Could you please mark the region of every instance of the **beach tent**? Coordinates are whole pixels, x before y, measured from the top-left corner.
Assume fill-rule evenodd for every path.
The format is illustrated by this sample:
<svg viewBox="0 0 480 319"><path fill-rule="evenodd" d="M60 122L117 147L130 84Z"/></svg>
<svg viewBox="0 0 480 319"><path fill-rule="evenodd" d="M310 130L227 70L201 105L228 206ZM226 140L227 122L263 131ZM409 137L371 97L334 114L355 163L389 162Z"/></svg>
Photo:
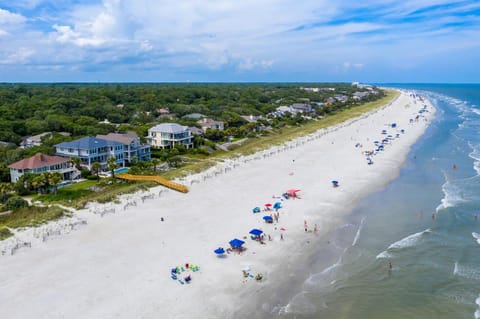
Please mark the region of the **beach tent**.
<svg viewBox="0 0 480 319"><path fill-rule="evenodd" d="M220 255L224 254L225 252L226 251L222 248L220 247L214 250L214 252L215 254Z"/></svg>
<svg viewBox="0 0 480 319"><path fill-rule="evenodd" d="M261 211L260 207L256 207L253 209L253 213L259 213Z"/></svg>
<svg viewBox="0 0 480 319"><path fill-rule="evenodd" d="M271 216L265 215L267 216L263 216L263 219L266 221L264 222L271 223L273 222L273 218Z"/></svg>
<svg viewBox="0 0 480 319"><path fill-rule="evenodd" d="M260 236L263 232L262 230L256 229L252 229L249 233L255 236Z"/></svg>
<svg viewBox="0 0 480 319"><path fill-rule="evenodd" d="M240 248L245 242L236 238L232 240L228 243L232 246L231 247L235 249L236 248Z"/></svg>
<svg viewBox="0 0 480 319"><path fill-rule="evenodd" d="M289 189L291 190L287 190L287 194L290 196L295 196L295 194L301 190L298 189Z"/></svg>

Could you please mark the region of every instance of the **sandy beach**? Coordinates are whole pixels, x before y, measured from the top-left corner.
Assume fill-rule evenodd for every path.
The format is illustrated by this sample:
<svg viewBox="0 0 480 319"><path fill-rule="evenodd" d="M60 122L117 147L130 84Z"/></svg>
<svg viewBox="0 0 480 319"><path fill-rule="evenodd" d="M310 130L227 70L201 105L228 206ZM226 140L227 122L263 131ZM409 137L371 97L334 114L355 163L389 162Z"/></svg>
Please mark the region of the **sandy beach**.
<svg viewBox="0 0 480 319"><path fill-rule="evenodd" d="M403 92L396 100L383 108L347 122L249 156L228 160L202 173L179 180L190 188L190 193L184 194L158 187L144 193L124 196L119 204L91 204L88 209L77 212L72 219L34 230L27 230L0 244L0 307L4 318L218 318L241 317L238 312L256 307L295 271L295 263L309 256L309 252L318 241L325 240L329 231L339 224L361 198L381 189L398 175L411 147L424 132L435 112L431 104ZM253 213L252 208L281 202L278 221L267 225L262 217L276 211ZM243 253L232 252L220 258L213 251L219 247L228 248L230 239L245 240ZM265 233L264 244L250 238L249 231L254 228L260 229ZM298 199L286 199L281 195L290 189L300 189ZM172 279L172 268L178 268L177 280ZM382 151L373 142L385 140ZM264 277L260 282L252 278L259 274ZM332 187L332 180L339 181L339 187ZM251 276L244 277L242 270L246 270ZM183 279L190 275L190 284ZM263 308L269 312L270 305ZM368 165L368 156L373 163Z"/></svg>

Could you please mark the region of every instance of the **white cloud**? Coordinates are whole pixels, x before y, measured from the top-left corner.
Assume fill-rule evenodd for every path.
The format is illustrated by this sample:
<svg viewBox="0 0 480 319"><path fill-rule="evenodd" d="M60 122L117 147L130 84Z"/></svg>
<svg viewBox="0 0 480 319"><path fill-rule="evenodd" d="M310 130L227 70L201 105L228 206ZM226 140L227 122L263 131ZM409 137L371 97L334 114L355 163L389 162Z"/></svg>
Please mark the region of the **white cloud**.
<svg viewBox="0 0 480 319"><path fill-rule="evenodd" d="M25 17L19 14L10 12L11 11L5 10L0 8L0 25L16 25L24 23L27 19Z"/></svg>
<svg viewBox="0 0 480 319"><path fill-rule="evenodd" d="M351 69L361 69L365 66L364 65L363 63L358 63L344 62L343 64L343 68L346 72L347 71Z"/></svg>
<svg viewBox="0 0 480 319"><path fill-rule="evenodd" d="M239 63L237 67L238 69L242 71L259 70L264 70L269 69L273 66L274 62L274 60L262 60L256 61L252 59L248 58Z"/></svg>
<svg viewBox="0 0 480 319"><path fill-rule="evenodd" d="M410 58L413 64L434 52L455 52L466 46L477 48L480 25L479 16L452 16L456 9L462 12L480 7L479 3L460 0L404 0L333 1L321 0L242 0L101 0L67 5L73 1L63 0L55 9L65 8L64 12L50 12L42 6L38 16L24 15L0 9L0 56L5 59L17 50L28 48L36 53L25 58L22 63L34 60L39 65L61 65L75 69L103 67L126 64L125 68L137 66L202 71L235 70L251 74L268 70L306 72L332 70L343 74L364 68L364 64L371 68L375 65L395 66L397 60ZM405 19L410 15L429 17L428 6L450 4L454 5L431 9L436 15L435 19ZM21 0L16 7L36 7L46 0ZM455 27L465 21L470 22L468 28ZM44 31L47 23L52 23L51 31Z"/></svg>
<svg viewBox="0 0 480 319"><path fill-rule="evenodd" d="M35 52L33 49L29 48L21 47L22 48L18 48L15 52L8 53L4 58L0 59L0 64L27 64L29 60L29 58L33 56Z"/></svg>

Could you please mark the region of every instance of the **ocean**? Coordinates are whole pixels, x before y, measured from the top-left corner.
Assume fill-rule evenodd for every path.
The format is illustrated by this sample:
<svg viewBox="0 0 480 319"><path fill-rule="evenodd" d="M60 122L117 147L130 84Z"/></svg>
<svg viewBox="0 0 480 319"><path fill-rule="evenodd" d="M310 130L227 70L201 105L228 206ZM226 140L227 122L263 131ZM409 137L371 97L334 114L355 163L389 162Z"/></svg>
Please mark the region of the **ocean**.
<svg viewBox="0 0 480 319"><path fill-rule="evenodd" d="M308 270L295 278L296 284L289 284L283 293L284 300L264 314L265 318L395 319L416 318L426 319L453 318L480 318L480 95L480 85L413 84L409 85L391 85L398 88L414 90L417 94L427 96L437 109L436 117L425 133L412 148L407 161L398 178L393 181L382 191L372 194L363 200L337 229L328 235L328 242L318 246L309 262Z"/></svg>

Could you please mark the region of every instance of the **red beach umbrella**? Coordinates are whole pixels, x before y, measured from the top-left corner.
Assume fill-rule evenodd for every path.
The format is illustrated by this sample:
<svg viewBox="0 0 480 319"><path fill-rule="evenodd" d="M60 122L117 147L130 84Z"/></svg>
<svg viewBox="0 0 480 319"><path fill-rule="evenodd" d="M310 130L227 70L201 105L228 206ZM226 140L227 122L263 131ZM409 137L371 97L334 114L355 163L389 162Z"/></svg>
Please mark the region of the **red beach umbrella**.
<svg viewBox="0 0 480 319"><path fill-rule="evenodd" d="M273 205L269 203L268 203L264 205L267 207L271 207Z"/></svg>

